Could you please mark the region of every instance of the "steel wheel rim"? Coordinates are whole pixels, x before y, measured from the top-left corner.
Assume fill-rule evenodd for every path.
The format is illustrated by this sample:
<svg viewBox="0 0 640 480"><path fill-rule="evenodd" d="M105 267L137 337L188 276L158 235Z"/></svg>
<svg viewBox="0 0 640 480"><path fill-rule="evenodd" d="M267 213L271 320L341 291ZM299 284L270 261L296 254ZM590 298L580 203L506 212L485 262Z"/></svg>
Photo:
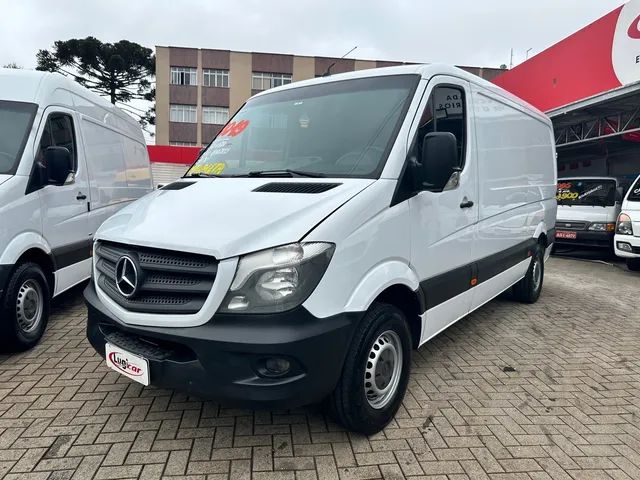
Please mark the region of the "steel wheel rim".
<svg viewBox="0 0 640 480"><path fill-rule="evenodd" d="M532 275L534 291L538 290L540 286L542 277L542 268L540 260L537 256L534 260L533 267Z"/></svg>
<svg viewBox="0 0 640 480"><path fill-rule="evenodd" d="M375 409L382 409L392 401L397 392L403 365L403 355L402 344L396 332L389 330L380 334L372 345L366 361L364 376L364 385L365 395L370 406Z"/></svg>
<svg viewBox="0 0 640 480"><path fill-rule="evenodd" d="M19 328L26 333L30 333L37 329L42 319L43 313L43 293L40 285L36 280L29 279L24 282L18 291L16 306L16 315Z"/></svg>

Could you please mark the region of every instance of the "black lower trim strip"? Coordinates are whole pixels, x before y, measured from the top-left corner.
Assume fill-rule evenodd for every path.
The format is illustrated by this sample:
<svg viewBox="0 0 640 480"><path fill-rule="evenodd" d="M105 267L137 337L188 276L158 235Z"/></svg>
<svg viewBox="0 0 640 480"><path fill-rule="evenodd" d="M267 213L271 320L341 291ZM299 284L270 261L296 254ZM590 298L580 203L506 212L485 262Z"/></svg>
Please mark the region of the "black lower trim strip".
<svg viewBox="0 0 640 480"><path fill-rule="evenodd" d="M537 242L536 238L531 238L512 247L466 265L461 266L449 271L435 276L421 282L420 287L426 300L426 310L430 309L455 297L467 291L477 285L490 279L527 259L531 254Z"/></svg>
<svg viewBox="0 0 640 480"><path fill-rule="evenodd" d="M52 249L52 255L54 263L55 269L58 270L74 264L87 259L91 258L92 240L89 238L83 240Z"/></svg>

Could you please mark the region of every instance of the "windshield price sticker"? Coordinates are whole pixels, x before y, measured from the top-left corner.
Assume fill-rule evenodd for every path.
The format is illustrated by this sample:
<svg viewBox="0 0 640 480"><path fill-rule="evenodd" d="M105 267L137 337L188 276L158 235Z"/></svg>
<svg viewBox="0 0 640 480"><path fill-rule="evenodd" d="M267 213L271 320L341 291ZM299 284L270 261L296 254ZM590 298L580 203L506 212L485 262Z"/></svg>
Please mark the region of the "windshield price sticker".
<svg viewBox="0 0 640 480"><path fill-rule="evenodd" d="M557 193L556 198L558 201L563 200L574 200L578 198L579 194L576 192L572 192L570 191L573 186L571 182L565 182L563 183L559 183L557 187Z"/></svg>
<svg viewBox="0 0 640 480"><path fill-rule="evenodd" d="M249 124L249 120L242 120L237 122L232 121L225 126L219 134L220 137L227 136L234 137L242 133L246 129Z"/></svg>
<svg viewBox="0 0 640 480"><path fill-rule="evenodd" d="M190 169L189 174L199 174L216 175L221 174L224 170L227 165L223 162L217 162L215 163L201 164L195 165Z"/></svg>

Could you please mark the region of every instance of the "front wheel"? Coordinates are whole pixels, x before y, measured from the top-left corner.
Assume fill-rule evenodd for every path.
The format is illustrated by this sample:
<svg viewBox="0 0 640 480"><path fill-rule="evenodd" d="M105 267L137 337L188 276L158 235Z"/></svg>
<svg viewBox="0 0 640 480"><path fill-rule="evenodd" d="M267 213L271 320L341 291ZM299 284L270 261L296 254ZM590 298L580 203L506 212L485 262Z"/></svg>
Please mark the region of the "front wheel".
<svg viewBox="0 0 640 480"><path fill-rule="evenodd" d="M628 258L626 261L627 267L630 271L640 271L640 258Z"/></svg>
<svg viewBox="0 0 640 480"><path fill-rule="evenodd" d="M355 334L344 365L342 374L334 391L328 400L329 411L336 420L350 430L367 435L379 432L393 419L403 399L409 379L412 343L406 319L403 313L394 306L386 304L374 304L367 312Z"/></svg>
<svg viewBox="0 0 640 480"><path fill-rule="evenodd" d="M3 350L16 351L23 351L31 348L39 342L45 330L49 315L50 301L50 291L45 275L40 266L34 263L29 262L18 265L11 275L0 310L0 346Z"/></svg>
<svg viewBox="0 0 640 480"><path fill-rule="evenodd" d="M541 293L544 277L544 248L538 243L534 248L532 253L530 266L524 278L514 285L513 292L515 299L521 302L531 304L537 301Z"/></svg>

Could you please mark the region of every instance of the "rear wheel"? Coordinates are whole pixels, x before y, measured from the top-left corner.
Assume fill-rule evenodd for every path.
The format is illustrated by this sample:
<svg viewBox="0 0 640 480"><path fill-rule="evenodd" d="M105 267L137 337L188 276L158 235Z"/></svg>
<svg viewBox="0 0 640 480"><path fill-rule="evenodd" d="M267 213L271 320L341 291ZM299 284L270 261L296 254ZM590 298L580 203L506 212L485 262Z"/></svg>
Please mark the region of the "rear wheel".
<svg viewBox="0 0 640 480"><path fill-rule="evenodd" d="M532 253L531 262L528 271L524 278L514 285L513 292L515 299L524 303L535 303L538 299L542 289L544 277L544 249L540 244L536 244Z"/></svg>
<svg viewBox="0 0 640 480"><path fill-rule="evenodd" d="M350 430L369 435L380 431L392 420L402 401L406 390L409 378L412 343L407 323L403 313L392 305L384 304L374 304L366 314L357 330L346 358L341 377L334 391L328 400L329 411L334 418Z"/></svg>
<svg viewBox="0 0 640 480"><path fill-rule="evenodd" d="M626 261L627 267L629 270L634 271L640 271L640 258L628 258Z"/></svg>
<svg viewBox="0 0 640 480"><path fill-rule="evenodd" d="M5 295L0 308L0 345L3 350L20 351L30 349L38 343L44 333L48 319L50 304L50 291L45 275L40 266L34 263L28 262L19 265L12 274L9 280Z"/></svg>

